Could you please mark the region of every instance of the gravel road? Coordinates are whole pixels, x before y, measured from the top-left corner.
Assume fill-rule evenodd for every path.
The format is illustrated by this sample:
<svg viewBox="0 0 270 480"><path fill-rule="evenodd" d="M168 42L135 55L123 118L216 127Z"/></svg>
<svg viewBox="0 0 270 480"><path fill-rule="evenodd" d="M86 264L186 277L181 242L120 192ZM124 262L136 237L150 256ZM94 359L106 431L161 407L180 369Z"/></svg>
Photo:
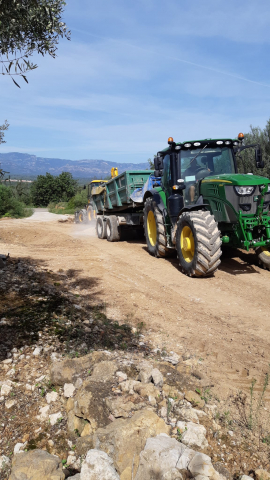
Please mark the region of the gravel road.
<svg viewBox="0 0 270 480"><path fill-rule="evenodd" d="M51 214L43 209L37 209L31 218L20 220L1 220L0 225L0 253L9 253L13 257L27 257L40 260L52 271L75 269L82 278L92 278L91 292L95 301L106 302L107 315L113 319L132 322L135 326L142 321L145 327L143 333L161 350L174 351L181 354L186 351L190 351L199 358L213 382L215 393L222 396L240 389L248 391L252 378L257 378L259 384L267 370L270 360L270 272L260 269L254 254L236 250L222 257L222 265L213 278L195 279L186 277L179 271L177 259L157 259L149 255L143 241L127 241L112 243L97 238L93 227L57 222L62 216Z"/></svg>

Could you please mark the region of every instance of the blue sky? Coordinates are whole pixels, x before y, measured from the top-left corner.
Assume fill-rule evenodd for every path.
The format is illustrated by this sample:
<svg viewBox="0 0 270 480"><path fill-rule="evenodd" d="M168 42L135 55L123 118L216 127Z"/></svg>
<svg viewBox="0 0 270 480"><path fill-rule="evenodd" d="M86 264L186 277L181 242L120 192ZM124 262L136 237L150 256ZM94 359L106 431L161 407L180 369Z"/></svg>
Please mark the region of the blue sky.
<svg viewBox="0 0 270 480"><path fill-rule="evenodd" d="M37 56L34 60L40 68L28 74L29 85L21 81L21 89L16 88L8 77L0 76L0 125L6 118L11 125L6 135L7 143L0 146L0 152L23 152L45 157L75 159L103 159L113 161L142 162L167 145L167 137L173 136L176 141L204 138L234 137L241 131L248 132L250 124L263 127L270 116L270 66L269 57L270 29L270 0L245 1L241 0L166 0L124 0L68 0L64 19L72 33L70 42L64 39L60 42L57 58Z"/></svg>

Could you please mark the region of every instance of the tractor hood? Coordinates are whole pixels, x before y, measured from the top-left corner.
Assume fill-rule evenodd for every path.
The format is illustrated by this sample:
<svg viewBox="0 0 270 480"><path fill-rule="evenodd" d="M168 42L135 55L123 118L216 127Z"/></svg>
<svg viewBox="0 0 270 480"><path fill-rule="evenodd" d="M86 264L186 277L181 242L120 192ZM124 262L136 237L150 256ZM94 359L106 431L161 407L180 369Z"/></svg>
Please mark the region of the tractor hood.
<svg viewBox="0 0 270 480"><path fill-rule="evenodd" d="M254 186L266 184L270 183L270 179L265 177L256 175L248 174L222 174L220 175L216 175L205 177L202 181L202 183L210 183L214 182L223 183L224 185L247 186Z"/></svg>

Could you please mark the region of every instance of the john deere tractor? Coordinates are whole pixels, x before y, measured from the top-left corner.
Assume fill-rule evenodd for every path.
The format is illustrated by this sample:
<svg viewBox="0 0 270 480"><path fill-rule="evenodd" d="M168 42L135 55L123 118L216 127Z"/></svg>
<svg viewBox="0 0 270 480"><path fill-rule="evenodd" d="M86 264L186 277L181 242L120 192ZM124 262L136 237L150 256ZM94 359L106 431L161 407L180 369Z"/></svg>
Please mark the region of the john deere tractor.
<svg viewBox="0 0 270 480"><path fill-rule="evenodd" d="M144 192L144 228L149 252L156 256L163 257L169 255L172 250L176 248L182 272L190 276L201 277L213 274L218 268L222 251L221 244L247 250L254 249L263 268L270 268L270 179L258 175L237 173L237 156L244 150L252 147L255 151L256 168L264 168L260 145L243 145L244 135L240 133L237 139L209 139L176 143L171 136L168 141L169 146L158 153L154 161L157 182L152 189Z"/></svg>

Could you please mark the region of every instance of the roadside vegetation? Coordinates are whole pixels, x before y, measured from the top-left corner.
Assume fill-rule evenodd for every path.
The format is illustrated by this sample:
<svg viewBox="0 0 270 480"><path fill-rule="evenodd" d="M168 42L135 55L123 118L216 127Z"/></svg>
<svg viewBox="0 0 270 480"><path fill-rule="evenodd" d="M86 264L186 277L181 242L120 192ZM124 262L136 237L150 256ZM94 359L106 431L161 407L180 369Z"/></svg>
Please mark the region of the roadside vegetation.
<svg viewBox="0 0 270 480"><path fill-rule="evenodd" d="M73 197L67 202L56 202L58 203L51 202L48 206L49 212L59 214L74 214L75 210L83 208L86 205L87 201L87 190L81 190L76 193L74 197Z"/></svg>
<svg viewBox="0 0 270 480"><path fill-rule="evenodd" d="M13 188L5 186L0 184L0 218L5 217L22 218L31 216L34 210L28 205L17 197L15 192Z"/></svg>

